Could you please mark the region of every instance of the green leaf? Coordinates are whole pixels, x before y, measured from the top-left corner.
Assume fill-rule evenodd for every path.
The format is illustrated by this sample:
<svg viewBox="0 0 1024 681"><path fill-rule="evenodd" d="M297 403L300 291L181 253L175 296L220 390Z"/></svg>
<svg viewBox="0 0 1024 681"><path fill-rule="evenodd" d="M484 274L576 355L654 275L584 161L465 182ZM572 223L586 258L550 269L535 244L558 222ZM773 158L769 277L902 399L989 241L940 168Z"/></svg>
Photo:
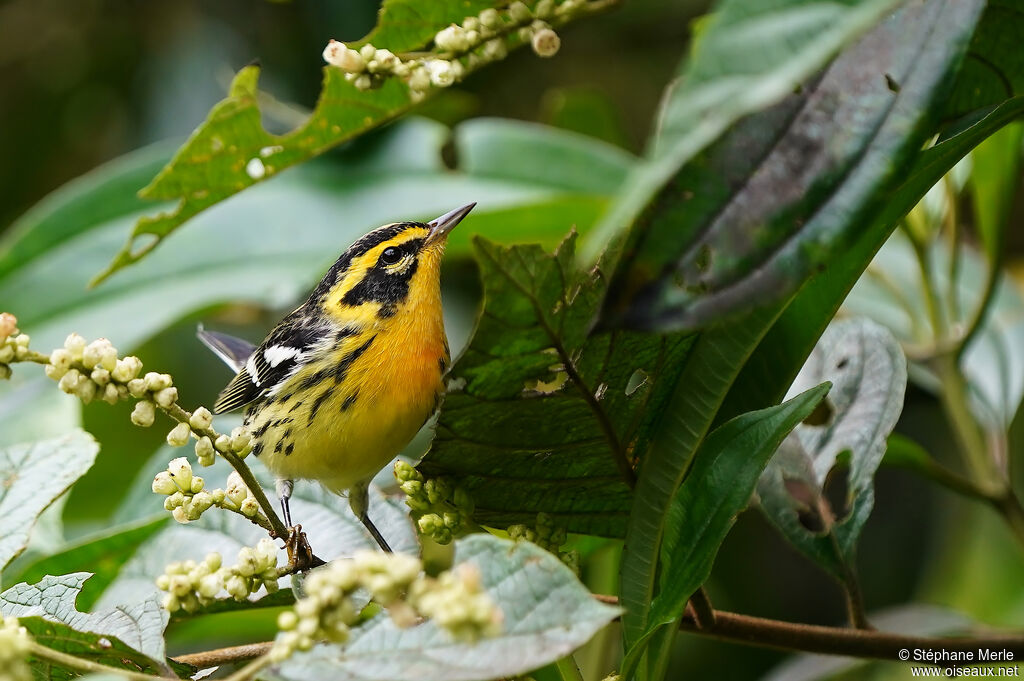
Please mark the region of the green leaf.
<svg viewBox="0 0 1024 681"><path fill-rule="evenodd" d="M78 605L86 610L90 609L104 589L117 577L126 561L132 556L142 543L167 525L170 519L167 515L112 529L74 544L61 551L35 561L16 574L10 577L9 581L34 583L49 575L56 575L89 570L93 575L78 598Z"/></svg>
<svg viewBox="0 0 1024 681"><path fill-rule="evenodd" d="M658 414L666 391L672 386L678 361L688 348L688 339L625 331L587 336L605 283L598 268L586 273L575 268L574 236L570 236L552 256L537 246L501 247L479 238L476 244L484 291L484 308L471 342L449 372L450 387L437 423L434 443L419 467L428 476L449 476L476 500L475 520L501 528L517 522L533 523L542 510L571 531L621 537L632 498L623 469L631 475L632 460L643 456L651 419Z"/></svg>
<svg viewBox="0 0 1024 681"><path fill-rule="evenodd" d="M1004 245L1004 235L1007 228L1020 174L1024 123L1014 122L996 132L972 151L970 188L975 217L975 223L989 261L994 266L1002 262L1002 253Z"/></svg>
<svg viewBox="0 0 1024 681"><path fill-rule="evenodd" d="M0 295L39 348L56 347L71 330L89 337L109 337L119 348L133 347L186 314L221 303L239 301L274 307L290 306L355 238L372 228L396 220L429 219L473 199L480 205L450 238L449 257L467 254L473 230L484 230L496 241L536 240L554 247L573 222L585 230L607 204L606 187L628 171L629 158L605 145L551 128L499 120L474 121L453 131L457 157L467 159L468 170L446 171L440 157L450 132L439 124L415 118L351 146L333 159L301 168L201 217L176 237L173 251L153 253L145 267L129 270L97 290L85 290L89 276L105 259L144 205L130 201L130 182L154 164L162 149L141 152L51 196L20 221L17 233L0 242ZM582 180L569 189L549 185L529 175L530 157L501 151L513 141L527 143L531 153L548 146L560 152L544 156L553 173L569 175L572 168L592 166L604 169L592 181ZM115 215L90 208L96 202L125 208ZM301 223L301 234L280 226ZM492 160L490 154L501 152L502 165Z"/></svg>
<svg viewBox="0 0 1024 681"><path fill-rule="evenodd" d="M26 628L34 640L45 647L113 668L162 676L169 675L168 667L158 663L127 645L115 636L103 635L78 631L70 626L42 617L21 617L18 623ZM81 671L61 664L31 656L29 662L35 678L45 681L69 681L83 678ZM122 675L115 675L115 679L123 679ZM103 679L112 678L104 674Z"/></svg>
<svg viewBox="0 0 1024 681"><path fill-rule="evenodd" d="M948 76L961 57L981 3L936 1L910 5L895 13L835 60L822 76L763 115L741 122L716 146L677 176L659 197L659 211L674 213L676 220L641 226L618 281L609 304L614 315L643 328L674 329L700 326L745 309L786 298L858 236L862 226L881 211L883 197L898 181L932 130L935 104L950 85ZM951 21L955 28L937 48L933 31Z"/></svg>
<svg viewBox="0 0 1024 681"><path fill-rule="evenodd" d="M0 517L4 518L0 530L0 567L5 566L26 547L32 528L40 514L59 497L93 465L99 447L87 433L77 431L63 437L28 444L16 445L0 449Z"/></svg>
<svg viewBox="0 0 1024 681"><path fill-rule="evenodd" d="M821 67L846 44L871 27L885 13L897 5L899 0L846 0L824 4L808 0L776 0L753 3L742 0L724 0L706 22L689 58L683 63L678 81L670 88L664 101L658 135L643 163L638 166L594 235L587 241L581 255L592 262L605 244L624 231L682 166L744 116L760 110L784 98Z"/></svg>
<svg viewBox="0 0 1024 681"><path fill-rule="evenodd" d="M819 405L831 386L824 384L807 391L780 405L738 416L716 429L704 440L683 483L674 497L665 526L665 533L661 549L661 587L652 607L648 629L641 641L665 626L676 626L691 596L709 577L717 552L740 512L746 508L763 469L784 438ZM628 651L622 672L627 679L642 648L642 644Z"/></svg>
<svg viewBox="0 0 1024 681"><path fill-rule="evenodd" d="M826 400L829 409L818 424L804 423L797 427L767 467L757 487L761 507L769 520L792 544L841 580L845 575L842 565L852 562L859 534L874 505L873 477L885 453L887 439L902 411L906 380L906 362L895 338L886 328L863 318L835 322L824 334L790 390L795 392L829 379L834 386ZM844 507L832 509L825 495L826 481L842 456L849 456Z"/></svg>
<svg viewBox="0 0 1024 681"><path fill-rule="evenodd" d="M480 571L482 584L503 612L504 630L498 637L484 639L474 644L457 642L431 621L399 630L385 613L354 630L348 643L341 645L319 645L308 653L301 653L264 674L263 678L287 681L326 678L341 681L471 681L518 676L566 656L589 639L619 614L620 610L597 602L569 569L553 555L527 542L515 543L488 535L472 535L456 542L455 565L471 564Z"/></svg>
<svg viewBox="0 0 1024 681"><path fill-rule="evenodd" d="M85 572L56 576L47 576L34 585L20 583L0 594L0 612L6 617L40 617L47 621L63 624L78 632L116 638L134 650L157 662L163 662L165 655L163 633L170 616L155 597L128 606L89 613L78 612L75 602L83 585L91 575Z"/></svg>
<svg viewBox="0 0 1024 681"><path fill-rule="evenodd" d="M653 597L662 524L672 498L699 443L715 419L721 423L738 414L777 404L844 296L897 221L935 181L926 183L908 205L894 201L883 204L891 212L855 233L851 247L832 251L832 262L793 298L748 313L729 323L713 326L698 336L655 440L643 461L621 569L622 598L626 611L622 624L630 644L642 634ZM915 78L901 83L901 98L914 91L919 95L916 102L900 99L912 111L933 106L960 57L959 49L972 29L971 23L954 19L969 3L946 3L935 21L910 22L905 34L912 37L932 30L928 48L915 69ZM647 230L672 230L680 216L697 209L686 204L687 195L666 190L637 225L637 239ZM770 139L770 130L777 129L780 112L785 112L785 103L741 123L757 139ZM750 137L727 137L693 164L708 163L704 178L726 173L727 165L710 163L731 144L736 148ZM862 187L850 183L855 195L834 197L836 225L848 219ZM699 208L709 214L734 192L707 190L717 203ZM923 131L897 127L889 139L895 143L909 135L923 135ZM905 11L933 11L933 3L920 3ZM627 285L641 285L645 279L640 272L636 279L622 280ZM963 143L962 157L978 140ZM742 186L748 178L740 173L732 177ZM1009 112L1004 110L991 115L1001 118ZM936 165L946 162L931 158ZM920 171L931 172L933 165ZM756 156L748 153L742 159Z"/></svg>
<svg viewBox="0 0 1024 681"><path fill-rule="evenodd" d="M380 87L361 91L346 80L340 68L324 67L322 91L313 112L301 126L285 134L276 136L263 129L258 101L259 66L248 66L239 71L231 84L227 98L219 102L170 161L141 193L144 198L177 202L170 210L151 216L142 216L135 224L128 239L109 264L91 283L99 283L121 268L138 261L186 221L232 195L401 116L413 107L408 86L397 78L386 78ZM402 0L388 3L381 9L381 23L371 37L377 47L402 53L426 45L441 28L496 3L477 0L436 0L427 4ZM505 38L512 48L526 43L514 32ZM602 9L602 3L581 6L582 14ZM479 67L466 65L467 74Z"/></svg>

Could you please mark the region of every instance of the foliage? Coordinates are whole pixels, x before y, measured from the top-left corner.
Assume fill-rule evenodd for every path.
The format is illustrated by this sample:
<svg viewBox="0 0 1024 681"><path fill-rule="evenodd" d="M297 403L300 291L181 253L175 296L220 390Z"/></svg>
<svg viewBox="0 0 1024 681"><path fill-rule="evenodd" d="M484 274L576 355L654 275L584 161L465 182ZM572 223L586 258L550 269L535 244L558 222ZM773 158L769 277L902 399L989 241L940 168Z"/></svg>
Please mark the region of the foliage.
<svg viewBox="0 0 1024 681"><path fill-rule="evenodd" d="M785 541L840 584L862 656L879 656L893 638L870 630L871 624L937 636L967 621L907 607L904 619L869 615L858 575L858 546L876 502L875 475L884 460L993 507L1024 545L1024 514L1010 466L1013 424L1024 395L1021 298L1005 272L1005 250L1020 180L1024 71L1012 37L1024 34L1024 14L1010 1L953 0L836 2L723 0L695 26L687 57L666 90L656 130L640 158L593 138L537 124L481 117L449 126L414 117L369 134L410 111L415 95L401 78L379 77L365 88L336 66L326 66L317 107L303 124L281 136L266 131L257 65L238 71L225 98L178 149L161 144L121 158L56 193L27 214L0 240L0 298L15 316L0 319L0 416L0 565L6 566L0 615L17 618L31 639L30 662L38 678L70 678L82 672L192 676L202 666L239 664L238 679L492 679L536 672L538 678L581 679L574 652L621 617L622 657L600 658L632 679L665 679L680 628L702 634L815 651L850 634L835 627L816 634L774 619L740 630L718 625L706 589L730 529L752 500ZM428 219L473 199L479 205L448 245L445 295L455 353L443 407L420 441L430 446L398 493L385 473L371 493L370 515L399 555L364 559L379 579L366 596L350 596L346 559L375 543L334 494L299 484L290 503L313 553L294 538L274 554L264 538L284 539L284 527L265 494L272 480L228 433L238 422L184 409L204 395L169 393L171 378L121 377L65 337L71 331L137 348L184 320L247 318L253 335L265 331L265 319L247 312L291 306L348 242L372 227L395 220ZM148 482L175 454L151 437L139 450L149 458L130 489L107 495L121 506L103 530L46 548L33 524L59 535L60 497L93 466L99 447L83 430L78 403L57 402L44 373L87 403L106 385L110 402L140 400L178 424L169 442L206 437L219 444L217 464L162 495L211 496L232 484L259 504L248 516L212 507L200 518L164 516ZM487 64L450 48L451 24L479 34L499 11L517 21L508 45L529 43L542 16L573 23L613 4L605 0L386 2L376 28L360 42L412 60L464 60L467 73ZM961 457L953 466L895 432L908 379L936 397ZM167 660L176 627L210 632L224 616L238 623L239 642L278 637L244 653L211 650ZM343 581L343 599L318 594L338 612L304 612L325 574ZM109 427L103 456L121 456L138 442ZM159 606L186 593L204 596L172 616ZM132 234L91 291L85 288L129 230ZM73 363L89 390L70 385L61 362ZM435 597L426 621L409 603ZM618 608L589 592L617 588ZM250 546L266 548L257 568ZM805 661L798 672L827 674Z"/></svg>

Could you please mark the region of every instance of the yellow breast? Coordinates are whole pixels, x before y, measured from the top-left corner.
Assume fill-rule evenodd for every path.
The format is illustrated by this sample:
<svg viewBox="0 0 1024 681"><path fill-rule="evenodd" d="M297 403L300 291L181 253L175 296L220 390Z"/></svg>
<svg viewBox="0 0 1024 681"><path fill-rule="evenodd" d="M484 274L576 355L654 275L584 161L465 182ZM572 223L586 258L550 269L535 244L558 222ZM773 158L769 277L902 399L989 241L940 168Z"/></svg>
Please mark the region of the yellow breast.
<svg viewBox="0 0 1024 681"><path fill-rule="evenodd" d="M278 478L318 480L333 491L341 491L373 476L402 450L436 409L444 390L443 375L449 360L443 322L437 272L428 271L438 263L426 262L416 277L432 277L435 285L411 286L409 298L388 318L368 318L365 310L359 310L359 332L346 337L301 368L271 396L253 410L247 425L256 442L254 452Z"/></svg>

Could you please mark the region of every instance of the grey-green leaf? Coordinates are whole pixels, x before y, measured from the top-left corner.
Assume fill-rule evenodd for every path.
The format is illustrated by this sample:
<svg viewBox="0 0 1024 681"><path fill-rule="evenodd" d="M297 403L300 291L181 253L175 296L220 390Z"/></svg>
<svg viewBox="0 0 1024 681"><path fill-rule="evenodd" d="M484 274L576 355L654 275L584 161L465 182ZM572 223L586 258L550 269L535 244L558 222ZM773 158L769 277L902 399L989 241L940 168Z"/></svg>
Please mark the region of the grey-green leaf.
<svg viewBox="0 0 1024 681"><path fill-rule="evenodd" d="M149 598L129 606L88 613L78 612L75 601L90 573L80 572L59 576L47 576L34 585L23 583L14 586L0 594L0 611L4 616L21 618L34 616L66 625L79 632L114 637L153 660L163 663L165 655L163 632L169 620L169 615L156 598Z"/></svg>
<svg viewBox="0 0 1024 681"><path fill-rule="evenodd" d="M797 547L823 564L825 568L839 575L837 561L846 561L853 556L857 539L873 505L873 478L885 452L887 439L901 414L907 378L905 358L897 341L887 329L867 319L852 319L833 323L820 340L791 388L793 393L825 380L831 381L834 386L827 399L828 411L821 424L804 423L797 427L769 465L757 487L761 505L770 521ZM845 508L829 509L823 495L826 479L840 455L849 454ZM798 518L799 512L811 512L821 523L820 531L809 530ZM829 532L834 533L839 555L834 555Z"/></svg>
<svg viewBox="0 0 1024 681"><path fill-rule="evenodd" d="M15 445L0 450L0 517L4 518L0 530L0 568L6 565L26 547L31 530L38 516L92 466L99 448L91 436L79 430L64 436L29 444Z"/></svg>
<svg viewBox="0 0 1024 681"><path fill-rule="evenodd" d="M515 543L488 535L472 535L456 542L455 564L473 564L480 572L483 585L504 613L503 634L473 644L456 642L430 621L404 630L396 627L385 613L356 629L347 645L321 645L272 669L264 678L287 681L328 678L337 681L475 681L518 676L563 657L579 647L619 614L619 609L596 601L571 571L555 556L529 543Z"/></svg>

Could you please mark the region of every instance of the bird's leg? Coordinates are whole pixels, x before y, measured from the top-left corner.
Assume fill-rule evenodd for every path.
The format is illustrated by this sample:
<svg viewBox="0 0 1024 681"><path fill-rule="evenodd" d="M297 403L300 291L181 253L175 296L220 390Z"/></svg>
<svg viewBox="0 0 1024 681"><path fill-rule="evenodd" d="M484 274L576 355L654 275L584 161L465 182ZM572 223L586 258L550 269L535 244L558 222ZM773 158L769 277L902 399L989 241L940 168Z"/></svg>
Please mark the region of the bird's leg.
<svg viewBox="0 0 1024 681"><path fill-rule="evenodd" d="M294 484L292 480L276 479L276 493L279 498L283 516L283 520L286 527L291 528L292 524L289 502L293 489Z"/></svg>
<svg viewBox="0 0 1024 681"><path fill-rule="evenodd" d="M368 514L369 500L369 495L368 491L369 481L363 481L349 490L349 500L352 511L367 529L383 551L391 553L392 550L382 535L370 519Z"/></svg>

